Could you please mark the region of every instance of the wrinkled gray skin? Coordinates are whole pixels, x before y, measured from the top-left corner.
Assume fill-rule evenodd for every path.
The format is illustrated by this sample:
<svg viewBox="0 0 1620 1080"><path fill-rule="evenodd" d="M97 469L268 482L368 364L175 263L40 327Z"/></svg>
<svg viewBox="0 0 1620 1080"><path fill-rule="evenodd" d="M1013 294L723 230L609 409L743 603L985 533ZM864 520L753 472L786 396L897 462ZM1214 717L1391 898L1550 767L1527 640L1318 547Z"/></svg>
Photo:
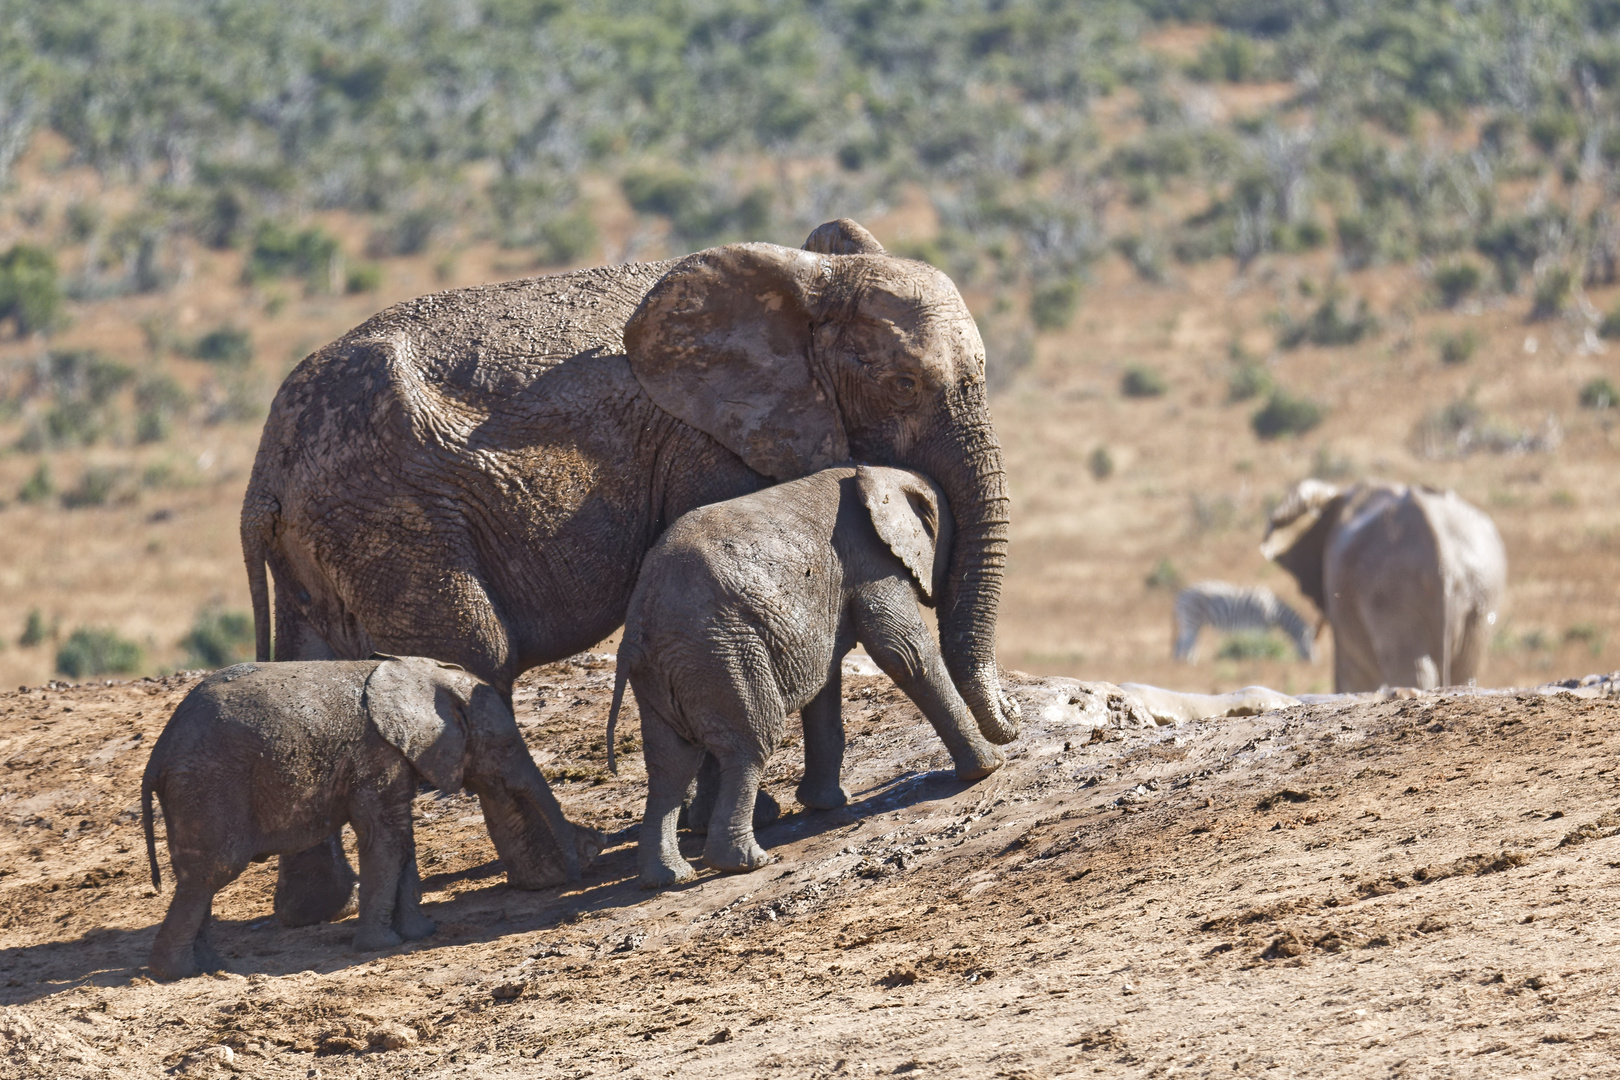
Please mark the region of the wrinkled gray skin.
<svg viewBox="0 0 1620 1080"><path fill-rule="evenodd" d="M541 889L578 876L578 857L560 860L552 826L562 818L499 693L467 672L418 657L353 661L235 665L207 677L181 701L153 748L142 783L143 818L155 887L159 882L150 799L156 794L164 816L176 891L153 945L150 966L157 978L176 978L224 966L207 935L212 897L253 861L305 849L349 822L353 825L359 848L359 908L354 947L359 950L386 948L433 933L434 923L421 914L410 805L422 781L452 793L465 785L476 793L512 886ZM589 855L600 849L600 836L583 829L573 834Z"/></svg>
<svg viewBox="0 0 1620 1080"><path fill-rule="evenodd" d="M806 769L796 797L809 807L833 808L849 801L839 779L845 745L841 711L840 661L858 641L927 717L951 753L960 779L980 779L1004 761L980 732L917 608L931 602L947 576L952 524L945 499L929 480L910 471L864 466L833 468L742 497L691 511L671 526L646 557L629 606L613 718L628 676L640 709L649 791L639 847L641 884L652 889L694 876L676 845L676 814L707 750L718 761L720 776L704 854L706 864L721 870L752 870L772 861L753 836L753 808L763 767L782 742L789 713L802 711Z"/></svg>
<svg viewBox="0 0 1620 1080"><path fill-rule="evenodd" d="M1015 708L1000 692L993 639L1007 539L1007 502L1001 453L986 405L983 346L967 307L947 276L924 264L890 257L859 224L839 220L816 229L802 250L759 244L730 245L667 262L615 266L436 294L394 306L308 358L287 378L271 407L243 507L242 532L261 660L272 653L267 565L275 583L275 655L282 658L362 657L379 648L455 661L507 694L520 672L589 647L621 625L642 557L668 524L687 511L851 458L917 469L942 485L957 520L957 538L938 604L944 660L986 739L1004 743L1016 736ZM282 867L311 898L335 895L342 855L329 843Z"/></svg>
<svg viewBox="0 0 1620 1080"><path fill-rule="evenodd" d="M1463 685L1476 676L1505 591L1506 561L1501 538L1489 517L1448 490L1369 481L1343 489L1317 480L1302 481L1272 514L1262 553L1286 568L1333 626L1336 692L1360 692L1391 686Z"/></svg>

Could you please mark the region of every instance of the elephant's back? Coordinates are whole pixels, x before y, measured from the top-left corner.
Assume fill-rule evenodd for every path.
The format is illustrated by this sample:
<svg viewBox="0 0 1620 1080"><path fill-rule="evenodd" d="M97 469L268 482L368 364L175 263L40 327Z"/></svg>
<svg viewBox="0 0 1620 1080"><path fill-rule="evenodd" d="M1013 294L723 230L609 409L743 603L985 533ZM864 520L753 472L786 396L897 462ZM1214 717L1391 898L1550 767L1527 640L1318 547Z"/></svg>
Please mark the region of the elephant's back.
<svg viewBox="0 0 1620 1080"><path fill-rule="evenodd" d="M318 662L246 663L216 671L193 688L177 707L153 752L156 757L161 751L169 761L183 763L187 758L225 753L272 752L282 762L305 756L315 759L341 751L361 735L357 721L365 679L379 661L322 661Z"/></svg>

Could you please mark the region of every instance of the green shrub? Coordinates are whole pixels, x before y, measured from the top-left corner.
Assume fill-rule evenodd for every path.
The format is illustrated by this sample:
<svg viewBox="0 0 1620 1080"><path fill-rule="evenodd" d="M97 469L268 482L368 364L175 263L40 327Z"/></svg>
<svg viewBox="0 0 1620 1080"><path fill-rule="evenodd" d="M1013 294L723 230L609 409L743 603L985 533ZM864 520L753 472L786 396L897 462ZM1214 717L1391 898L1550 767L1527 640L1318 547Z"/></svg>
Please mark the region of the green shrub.
<svg viewBox="0 0 1620 1080"><path fill-rule="evenodd" d="M1238 631L1225 636L1215 655L1217 659L1237 661L1279 660L1288 658L1292 651L1289 645L1273 629Z"/></svg>
<svg viewBox="0 0 1620 1080"><path fill-rule="evenodd" d="M678 167L658 165L647 165L629 169L621 178L620 187L631 208L641 213L661 215L672 219L689 215L696 211L701 200L700 184L693 175Z"/></svg>
<svg viewBox="0 0 1620 1080"><path fill-rule="evenodd" d="M1073 319L1080 297L1080 287L1078 282L1072 279L1065 279L1039 286L1031 298L1031 317L1038 330L1055 331L1066 328Z"/></svg>
<svg viewBox="0 0 1620 1080"><path fill-rule="evenodd" d="M312 291L321 291L329 286L334 261L341 255L341 245L337 239L317 225L297 232L270 221L260 223L253 234L243 275L249 284L255 284L267 279L292 277L301 278Z"/></svg>
<svg viewBox="0 0 1620 1080"><path fill-rule="evenodd" d="M26 617L23 631L17 640L17 644L21 647L28 648L35 647L43 643L53 632L47 625L41 610L37 607L30 610Z"/></svg>
<svg viewBox="0 0 1620 1080"><path fill-rule="evenodd" d="M1245 401L1267 394L1272 390L1273 382L1270 374L1262 364L1252 359L1243 359L1234 365L1227 382L1228 401L1234 403Z"/></svg>
<svg viewBox="0 0 1620 1080"><path fill-rule="evenodd" d="M1620 306L1616 306L1607 313L1598 326L1597 333L1605 339L1615 339L1620 338Z"/></svg>
<svg viewBox="0 0 1620 1080"><path fill-rule="evenodd" d="M1583 386L1579 394L1580 404L1584 407L1594 409L1604 409L1613 408L1620 403L1620 393L1607 378L1599 377L1591 380Z"/></svg>
<svg viewBox="0 0 1620 1080"><path fill-rule="evenodd" d="M90 466L84 470L76 487L62 493L60 502L64 508L75 509L105 505L113 493L121 476L121 470L102 466Z"/></svg>
<svg viewBox="0 0 1620 1080"><path fill-rule="evenodd" d="M1469 328L1458 332L1441 334L1437 340L1439 355L1442 363L1451 366L1463 364L1473 356L1479 344L1479 337L1473 329Z"/></svg>
<svg viewBox="0 0 1620 1080"><path fill-rule="evenodd" d="M538 261L544 266L561 266L574 264L585 258L596 246L599 240L597 229L589 214L581 210L555 216L542 221L535 229L535 241Z"/></svg>
<svg viewBox="0 0 1620 1080"><path fill-rule="evenodd" d="M207 609L198 614L190 631L179 643L187 652L186 667L214 669L251 659L254 651L255 637L252 616L246 613Z"/></svg>
<svg viewBox="0 0 1620 1080"><path fill-rule="evenodd" d="M345 292L351 295L376 291L380 288L383 278L382 268L375 263L360 263L349 267L345 281Z"/></svg>
<svg viewBox="0 0 1620 1080"><path fill-rule="evenodd" d="M1148 588L1172 590L1179 588L1182 579L1180 574L1168 557L1162 557L1144 579L1144 583Z"/></svg>
<svg viewBox="0 0 1620 1080"><path fill-rule="evenodd" d="M33 473L20 489L18 495L19 500L25 503L37 503L46 501L53 494L55 489L49 465L42 461Z"/></svg>
<svg viewBox="0 0 1620 1080"><path fill-rule="evenodd" d="M1573 141L1579 134L1579 123L1572 111L1560 109L1545 112L1531 120L1526 131L1531 140L1544 154L1553 155L1563 143Z"/></svg>
<svg viewBox="0 0 1620 1080"><path fill-rule="evenodd" d="M1257 81L1269 77L1267 58L1255 38L1245 34L1222 31L1211 37L1201 48L1197 57L1188 67L1188 74L1197 79L1208 81L1221 80L1234 83Z"/></svg>
<svg viewBox="0 0 1620 1080"><path fill-rule="evenodd" d="M56 263L50 252L43 248L18 242L0 256L0 321L12 318L19 338L37 331L49 330L59 321L64 295L58 280Z"/></svg>
<svg viewBox="0 0 1620 1080"><path fill-rule="evenodd" d="M1098 481L1102 481L1111 477L1115 470L1115 463L1112 456L1106 447L1100 446L1092 451L1088 458L1088 468L1093 477Z"/></svg>
<svg viewBox="0 0 1620 1080"><path fill-rule="evenodd" d="M1479 288L1484 276L1475 264L1464 262L1456 262L1439 267L1434 271L1433 282L1440 295L1442 305L1449 308L1455 306Z"/></svg>
<svg viewBox="0 0 1620 1080"><path fill-rule="evenodd" d="M1555 317L1567 307L1573 294L1573 274L1566 267L1554 267L1542 275L1536 283L1530 319L1541 320Z"/></svg>
<svg viewBox="0 0 1620 1080"><path fill-rule="evenodd" d="M58 672L72 679L109 674L127 674L140 669L144 659L142 650L138 644L122 637L111 629L97 628L81 628L74 631L57 651L55 665Z"/></svg>
<svg viewBox="0 0 1620 1080"><path fill-rule="evenodd" d="M148 377L135 388L135 402L137 410L136 437L138 442L145 443L160 441L168 436L174 419L183 415L189 406L189 397L174 377L160 373Z"/></svg>
<svg viewBox="0 0 1620 1080"><path fill-rule="evenodd" d="M1130 365L1126 370L1121 380L1121 391L1125 396L1135 398L1149 398L1164 395L1168 390L1168 384L1162 374L1150 368L1140 365Z"/></svg>
<svg viewBox="0 0 1620 1080"><path fill-rule="evenodd" d="M1578 623L1567 628L1562 636L1565 644L1584 644L1594 658L1602 654L1608 633L1591 623Z"/></svg>
<svg viewBox="0 0 1620 1080"><path fill-rule="evenodd" d="M229 326L222 326L203 335L188 350L191 357L209 362L231 365L245 365L253 361L254 351L251 334L247 330Z"/></svg>
<svg viewBox="0 0 1620 1080"><path fill-rule="evenodd" d="M1319 346L1341 346L1354 344L1377 330L1378 322L1371 313L1364 298L1357 298L1353 313L1347 314L1342 307L1347 298L1337 290L1331 290L1306 320L1286 325L1279 335L1279 344L1285 348L1294 348L1308 342Z"/></svg>
<svg viewBox="0 0 1620 1080"><path fill-rule="evenodd" d="M1293 396L1280 389L1275 389L1271 394L1266 404L1254 414L1251 420L1251 426L1257 436L1263 439L1272 439L1287 435L1300 435L1316 427L1323 420L1324 410L1320 405L1307 399Z"/></svg>

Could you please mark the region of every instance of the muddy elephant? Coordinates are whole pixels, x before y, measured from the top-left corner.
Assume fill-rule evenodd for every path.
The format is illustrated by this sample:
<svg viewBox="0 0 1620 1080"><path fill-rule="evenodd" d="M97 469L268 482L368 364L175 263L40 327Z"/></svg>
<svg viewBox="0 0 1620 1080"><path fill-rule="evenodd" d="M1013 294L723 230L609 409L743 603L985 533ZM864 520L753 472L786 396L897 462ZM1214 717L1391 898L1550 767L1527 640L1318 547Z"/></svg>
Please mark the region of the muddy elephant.
<svg viewBox="0 0 1620 1080"><path fill-rule="evenodd" d="M802 250L757 243L723 246L671 261L620 265L429 295L390 308L304 360L282 385L271 407L243 505L241 531L261 660L272 654L268 568L274 578L274 652L279 658L362 657L377 648L455 661L507 694L520 672L590 647L621 625L641 559L668 524L687 511L852 458L922 471L942 485L958 527L939 604L942 651L950 673L987 740L1006 743L1016 735L1016 708L1000 691L993 639L1009 528L1002 456L986 403L983 344L965 304L948 277L925 264L889 256L864 228L845 220L818 227ZM336 873L330 843L299 874Z"/></svg>
<svg viewBox="0 0 1620 1080"><path fill-rule="evenodd" d="M746 496L692 510L674 523L647 555L630 602L609 725L609 748L626 678L630 679L640 710L649 791L639 845L640 883L649 889L688 879L693 872L676 845L676 817L707 750L719 763L719 786L707 832L705 863L719 870L753 870L771 861L752 832L754 802L763 767L783 741L789 713L801 712L806 762L797 800L810 807L834 808L849 801L840 779L845 742L842 719L841 661L857 642L919 707L950 750L959 779L977 780L998 768L1004 759L984 737L953 683L917 603L931 604L947 577L952 528L947 500L930 480L907 470L864 466L832 468Z"/></svg>
<svg viewBox="0 0 1620 1080"><path fill-rule="evenodd" d="M464 786L475 792L512 886L543 889L577 875L580 852L570 847L560 861L555 835L563 819L500 693L459 668L420 658L379 657L365 661L243 664L220 670L199 683L179 704L153 748L142 782L142 814L154 887L160 886L152 816L152 796L160 801L176 888L153 947L150 968L163 979L223 966L207 935L212 898L252 861L306 849L347 822L353 824L359 849L359 907L354 948L388 948L433 933L434 923L420 913L411 802L423 782L450 793ZM588 857L601 847L601 838L587 829L570 834Z"/></svg>
<svg viewBox="0 0 1620 1080"><path fill-rule="evenodd" d="M1475 677L1503 599L1507 566L1502 540L1489 517L1450 491L1380 482L1364 482L1345 488L1312 479L1300 482L1271 514L1261 554L1283 566L1324 614L1333 630L1336 692L1374 691L1382 686L1432 687L1466 683Z"/></svg>

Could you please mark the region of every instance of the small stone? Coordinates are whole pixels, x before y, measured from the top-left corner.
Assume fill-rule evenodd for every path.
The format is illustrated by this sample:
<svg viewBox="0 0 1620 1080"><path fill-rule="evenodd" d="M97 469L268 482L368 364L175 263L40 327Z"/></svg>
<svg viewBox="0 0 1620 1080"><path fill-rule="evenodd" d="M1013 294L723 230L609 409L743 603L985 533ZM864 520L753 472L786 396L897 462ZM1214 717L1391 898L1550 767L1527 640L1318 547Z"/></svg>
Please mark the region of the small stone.
<svg viewBox="0 0 1620 1080"><path fill-rule="evenodd" d="M401 1024L385 1024L371 1031L368 1036L368 1043L374 1049L392 1051L411 1047L417 1040L417 1034L413 1029Z"/></svg>
<svg viewBox="0 0 1620 1080"><path fill-rule="evenodd" d="M715 1045L729 1041L732 1037L732 1033L730 1028L722 1028L715 1032L706 1042L707 1045Z"/></svg>
<svg viewBox="0 0 1620 1080"><path fill-rule="evenodd" d="M497 1000L513 1000L523 995L528 987L527 982L519 980L500 984L492 988L491 995Z"/></svg>

